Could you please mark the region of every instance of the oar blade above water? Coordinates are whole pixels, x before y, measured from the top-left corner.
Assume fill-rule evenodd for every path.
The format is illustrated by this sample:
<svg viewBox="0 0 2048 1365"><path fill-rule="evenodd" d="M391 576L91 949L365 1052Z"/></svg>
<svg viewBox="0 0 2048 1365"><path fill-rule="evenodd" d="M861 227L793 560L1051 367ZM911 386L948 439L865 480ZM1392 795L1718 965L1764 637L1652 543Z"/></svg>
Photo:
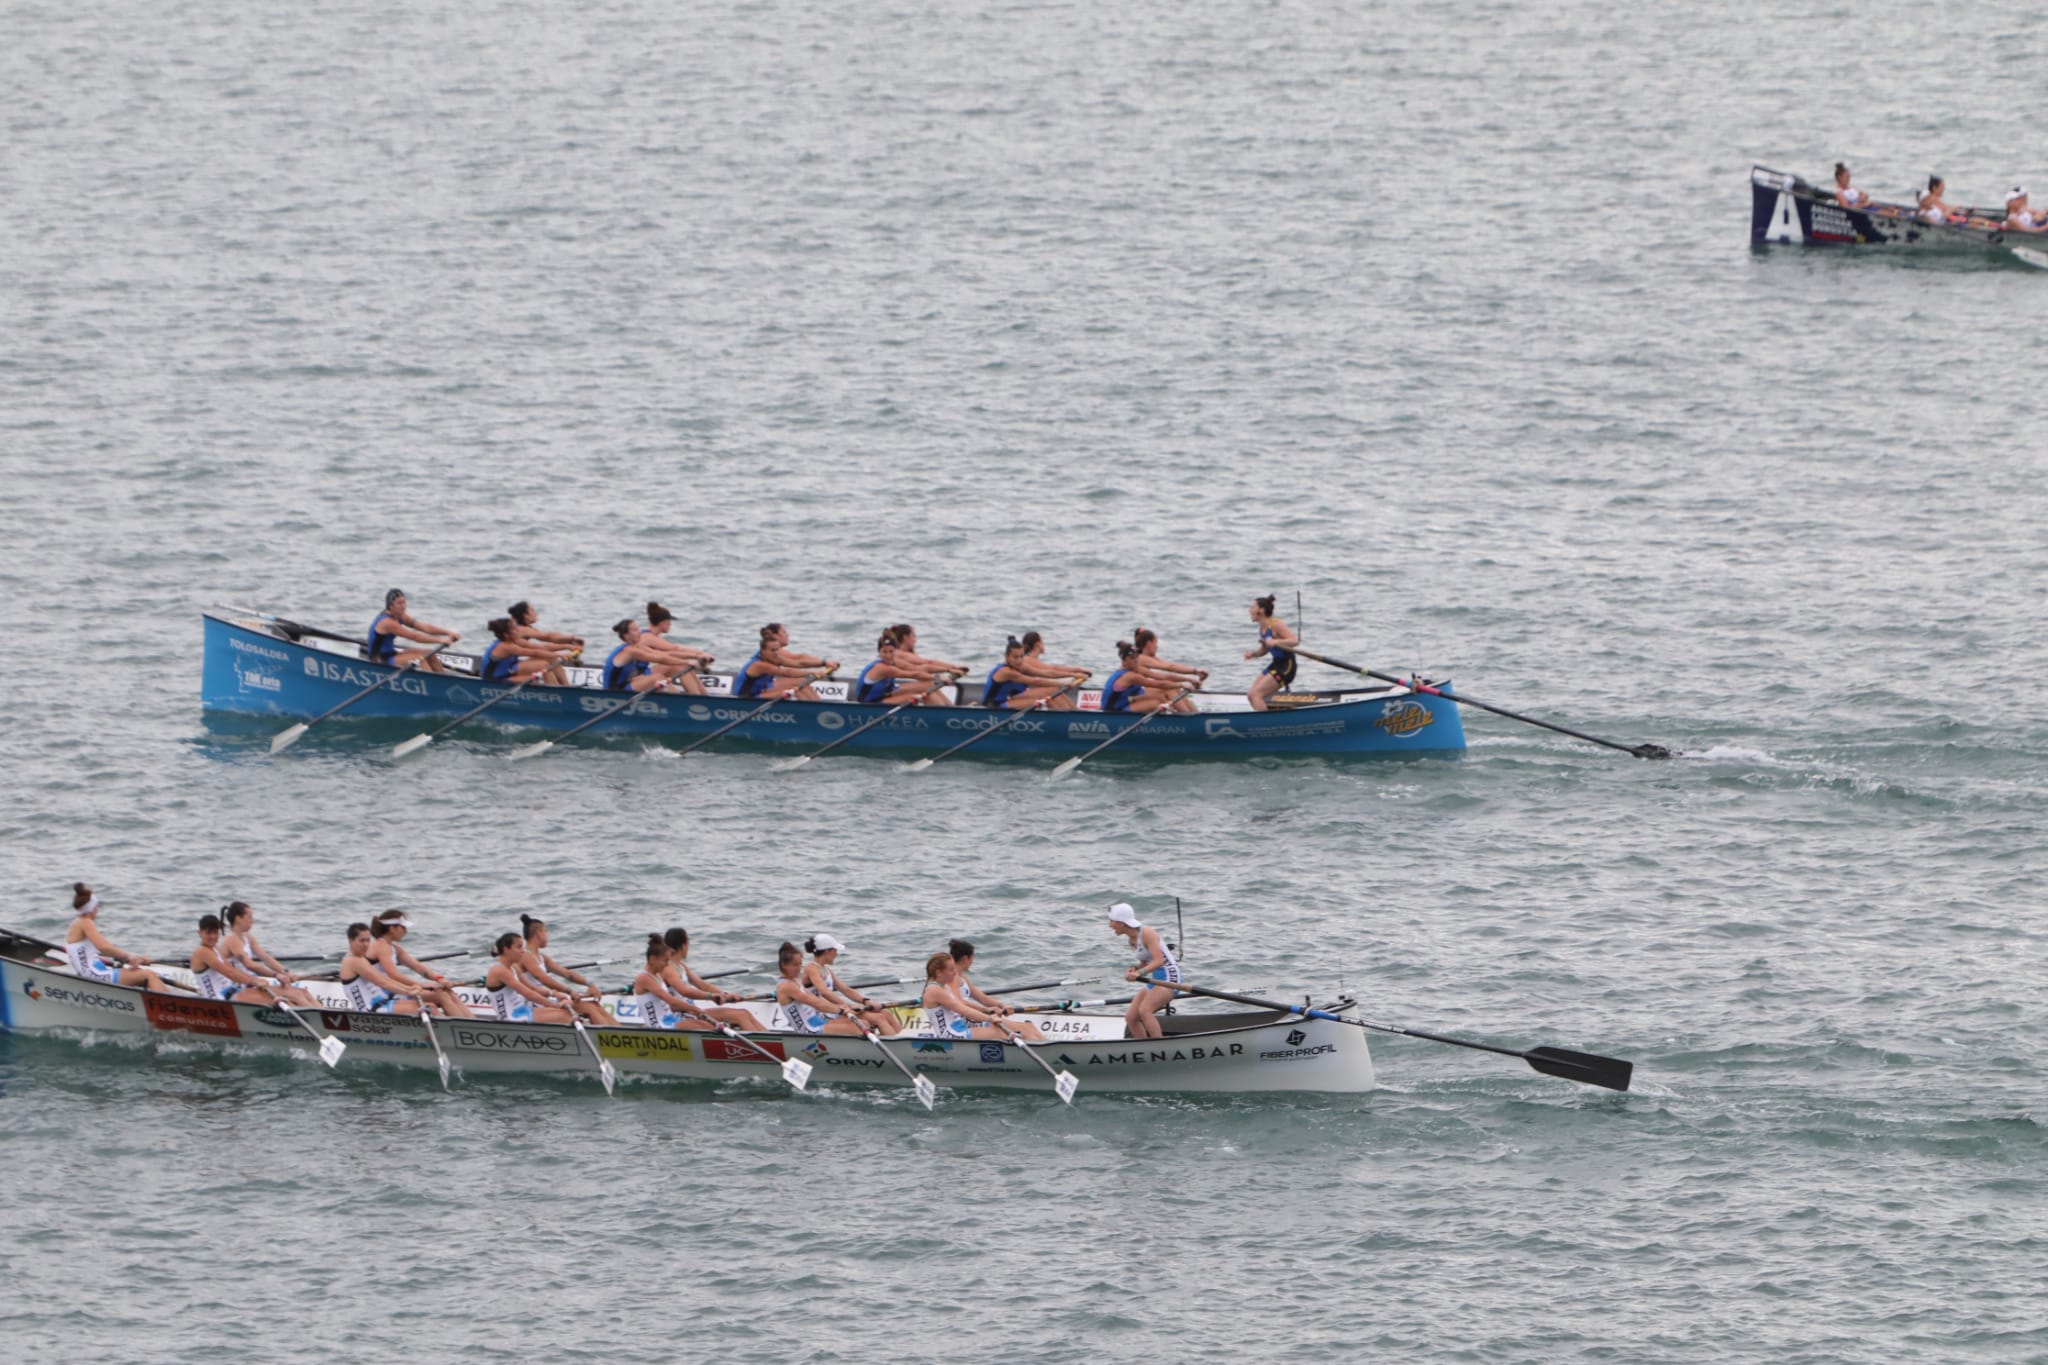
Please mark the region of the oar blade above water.
<svg viewBox="0 0 2048 1365"><path fill-rule="evenodd" d="M1061 1070L1055 1080L1055 1090L1060 1099L1071 1106L1079 1084L1078 1078L1069 1071Z"/></svg>
<svg viewBox="0 0 2048 1365"><path fill-rule="evenodd" d="M445 1053L438 1053L437 1058L437 1066L441 1083L445 1092L450 1088L450 1082L451 1068L449 1060Z"/></svg>
<svg viewBox="0 0 2048 1365"><path fill-rule="evenodd" d="M801 1092L805 1089L813 1070L811 1064L795 1058L783 1060L781 1067L781 1073L785 1081L794 1089Z"/></svg>
<svg viewBox="0 0 2048 1365"><path fill-rule="evenodd" d="M919 1071L914 1078L913 1087L917 1097L928 1111L934 1110L936 1095L936 1087L929 1077Z"/></svg>
<svg viewBox="0 0 2048 1365"><path fill-rule="evenodd" d="M321 1059L330 1069L336 1067L346 1051L346 1044L329 1034L321 1040L318 1051Z"/></svg>
<svg viewBox="0 0 2048 1365"><path fill-rule="evenodd" d="M275 735L270 743L270 753L274 755L290 747L309 730L308 723L296 723Z"/></svg>
<svg viewBox="0 0 2048 1365"><path fill-rule="evenodd" d="M617 1074L616 1067L607 1059L600 1059L599 1068L601 1080L608 1096L614 1093L617 1080Z"/></svg>
<svg viewBox="0 0 2048 1365"><path fill-rule="evenodd" d="M1634 1064L1627 1060L1540 1045L1521 1054L1532 1068L1542 1073L1577 1082L1624 1092L1629 1090Z"/></svg>

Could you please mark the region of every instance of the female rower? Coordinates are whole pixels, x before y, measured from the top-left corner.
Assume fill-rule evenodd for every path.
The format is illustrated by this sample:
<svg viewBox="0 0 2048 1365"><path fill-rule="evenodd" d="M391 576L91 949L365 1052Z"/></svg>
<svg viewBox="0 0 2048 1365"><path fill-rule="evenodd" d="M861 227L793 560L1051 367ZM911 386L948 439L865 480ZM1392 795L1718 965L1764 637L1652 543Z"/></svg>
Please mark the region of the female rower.
<svg viewBox="0 0 2048 1365"><path fill-rule="evenodd" d="M70 968L79 978L106 984L143 987L160 992L168 990L161 978L149 968L151 959L120 949L105 937L96 920L102 904L89 887L80 882L74 884L74 918L66 933L65 954ZM113 958L131 965L116 968L104 958Z"/></svg>
<svg viewBox="0 0 2048 1365"><path fill-rule="evenodd" d="M281 996L286 1003L301 1007L315 1007L319 1002L308 990L294 984L296 977L259 945L253 933L254 915L253 908L244 902L234 901L221 908L220 917L224 930L218 946L219 954L240 969L243 974L261 982L272 996Z"/></svg>
<svg viewBox="0 0 2048 1365"><path fill-rule="evenodd" d="M2002 226L2009 231L2036 233L2048 231L2048 212L2037 214L2028 207L2029 195L2024 186L2016 186L2006 195L2005 216Z"/></svg>
<svg viewBox="0 0 2048 1365"><path fill-rule="evenodd" d="M984 1041L1006 1041L1010 1034L992 1022L996 1016L968 1002L956 988L958 974L953 956L948 952L938 952L928 958L926 966L927 980L920 1000L927 1012L929 1030L941 1038ZM1021 1024L1010 1031L1027 1040L1043 1041L1035 1025Z"/></svg>
<svg viewBox="0 0 2048 1365"><path fill-rule="evenodd" d="M743 1029L759 1029L760 1021L750 1012L735 1005L742 998L734 993L720 991L694 972L687 963L690 944L687 930L673 926L662 935L670 954L662 977L674 992L692 1000L698 1014Z"/></svg>
<svg viewBox="0 0 2048 1365"><path fill-rule="evenodd" d="M843 945L827 934L820 934L806 940L805 949L814 959L804 968L803 983L810 991L861 1018L872 1028L884 1036L891 1036L900 1031L901 1023L892 1012L875 1003L852 986L837 983L833 970Z"/></svg>
<svg viewBox="0 0 2048 1365"><path fill-rule="evenodd" d="M790 1031L809 1034L860 1035L864 1031L853 1019L843 1016L841 1003L816 994L804 985L805 970L803 949L785 941L778 950L778 979L773 996L786 1017Z"/></svg>
<svg viewBox="0 0 2048 1365"><path fill-rule="evenodd" d="M780 623L771 623L760 630L760 646L734 677L733 696L737 699L766 699L769 695L791 693L801 700L816 701L821 699L810 684L835 672L840 663L788 651L789 633Z"/></svg>
<svg viewBox="0 0 2048 1365"><path fill-rule="evenodd" d="M1871 199L1868 193L1852 185L1850 169L1843 162L1837 162L1834 167L1835 199L1844 209L1865 210L1871 206Z"/></svg>
<svg viewBox="0 0 2048 1365"><path fill-rule="evenodd" d="M1178 963L1156 929L1143 925L1134 908L1127 903L1118 903L1109 910L1111 931L1129 941L1136 952L1137 964L1126 971L1125 979L1133 983L1143 980L1176 985L1181 981ZM1126 1012L1127 1037L1162 1038L1163 1031L1156 1016L1159 1009L1171 1003L1176 993L1162 984L1141 990L1133 999Z"/></svg>
<svg viewBox="0 0 2048 1365"><path fill-rule="evenodd" d="M568 657L573 658L580 654L585 642L582 637L565 633L546 631L537 628L537 610L529 601L521 600L507 609L507 616L512 621L513 637L523 643L554 645L568 649Z"/></svg>
<svg viewBox="0 0 2048 1365"><path fill-rule="evenodd" d="M1024 710L1061 700L1071 701L1067 694L1078 680L1063 679L1049 684L1023 667L1023 645L1015 636L1006 639L1003 661L990 671L983 691L982 704L991 708Z"/></svg>
<svg viewBox="0 0 2048 1365"><path fill-rule="evenodd" d="M888 633L892 634L897 642L898 662L937 673L951 674L955 678L966 675L969 665L924 657L917 652L917 633L914 627L907 623L899 623L888 628ZM938 704L951 704L943 701Z"/></svg>
<svg viewBox="0 0 2048 1365"><path fill-rule="evenodd" d="M975 954L974 944L963 939L956 938L949 941L948 952L954 962L955 974L952 988L963 1000L999 1019L1015 1014L1014 1007L980 990L970 978ZM1035 1024L1027 1021L1017 1021L1011 1025L1012 1030L1028 1040L1039 1041L1044 1037Z"/></svg>
<svg viewBox="0 0 2048 1365"><path fill-rule="evenodd" d="M227 1001L239 998L243 1004L269 1004L274 1002L268 984L258 977L249 974L218 950L224 926L219 916L210 913L201 916L198 922L199 947L190 955L189 965L201 994L207 999Z"/></svg>
<svg viewBox="0 0 2048 1365"><path fill-rule="evenodd" d="M631 987L641 1026L654 1029L671 1028L712 1028L709 1020L699 1014L696 1003L675 992L665 978L665 971L671 959L671 953L663 934L650 932L646 941L644 967L635 975Z"/></svg>
<svg viewBox="0 0 2048 1365"><path fill-rule="evenodd" d="M516 685L539 678L556 685L563 685L567 679L560 664L574 652L569 647L524 641L519 638L510 617L500 617L489 621L488 628L494 638L478 661L480 681Z"/></svg>
<svg viewBox="0 0 2048 1365"><path fill-rule="evenodd" d="M907 662L894 627L883 630L877 642L877 657L862 669L853 686L853 700L865 704L909 704L948 705L942 692L932 690L951 680L944 674Z"/></svg>
<svg viewBox="0 0 2048 1365"><path fill-rule="evenodd" d="M410 992L439 1007L443 1014L458 1019L476 1017L472 1008L458 996L449 980L426 966L401 945L413 925L403 911L389 910L374 916L370 924L372 936L371 959L384 975L404 985Z"/></svg>
<svg viewBox="0 0 2048 1365"><path fill-rule="evenodd" d="M667 636L673 625L673 615L661 603L650 600L646 605L648 625L642 638L656 649L683 663L686 667L677 680L685 690L695 695L706 695L697 674L708 671L716 658L712 653L669 641Z"/></svg>
<svg viewBox="0 0 2048 1365"><path fill-rule="evenodd" d="M423 1007L421 999L404 984L384 974L370 955L373 938L368 924L356 921L346 928L348 949L341 961L338 978L346 993L349 1010L365 1013L382 1013L411 1016L419 1014Z"/></svg>
<svg viewBox="0 0 2048 1365"><path fill-rule="evenodd" d="M1274 615L1275 596L1268 595L1255 599L1249 610L1251 622L1259 628L1259 646L1243 655L1248 660L1265 654L1270 660L1247 694L1253 711L1266 711L1272 695L1292 685L1296 677L1297 659L1292 650L1300 641L1287 624Z"/></svg>
<svg viewBox="0 0 2048 1365"><path fill-rule="evenodd" d="M1133 633L1132 644L1145 659L1146 666L1155 671L1179 676L1185 679L1183 686L1204 684L1210 673L1192 665L1169 660L1160 656L1157 632L1138 626ZM1197 709L1191 699L1184 699L1175 709L1190 714Z"/></svg>
<svg viewBox="0 0 2048 1365"><path fill-rule="evenodd" d="M1144 713L1160 709L1190 684L1183 676L1154 670L1140 650L1128 642L1119 641L1116 646L1121 664L1106 677L1101 694L1100 709L1106 713ZM1192 709L1189 699L1183 697L1174 704L1175 710Z"/></svg>
<svg viewBox="0 0 2048 1365"><path fill-rule="evenodd" d="M1928 188L1918 196L1917 203L1920 217L1931 224L1941 224L1947 222L1951 216L1958 216L1942 197L1946 182L1938 174L1929 177Z"/></svg>
<svg viewBox="0 0 2048 1365"><path fill-rule="evenodd" d="M461 638L459 634L447 628L420 622L408 614L406 594L395 587L386 593L384 611L374 619L366 635L364 650L368 661L400 667L419 661L426 671L441 672L444 667L429 649L398 649L398 642L401 638L432 646L453 643Z"/></svg>
<svg viewBox="0 0 2048 1365"><path fill-rule="evenodd" d="M1092 670L1071 666L1052 665L1044 661L1045 643L1042 634L1036 630L1026 632L1021 641L1021 651L1016 667L1034 678L1077 686L1092 677ZM1077 703L1073 691L1057 691L1047 704L1050 709L1069 710L1076 709Z"/></svg>
<svg viewBox="0 0 2048 1365"><path fill-rule="evenodd" d="M642 692L662 689L685 671L686 665L654 646L640 630L636 619L629 617L618 621L612 628L622 643L613 648L603 664L601 683L604 690L615 692ZM703 688L693 678L682 688L687 692L692 685L701 695Z"/></svg>
<svg viewBox="0 0 2048 1365"><path fill-rule="evenodd" d="M611 1026L617 1022L601 1007L599 990L576 970L563 967L545 953L549 933L544 921L522 913L520 917L525 950L524 967L532 979L543 988L558 989L568 996L574 1009L592 1022Z"/></svg>
<svg viewBox="0 0 2048 1365"><path fill-rule="evenodd" d="M570 1024L573 1019L570 997L546 990L529 976L524 968L525 944L519 933L505 932L494 943L495 960L485 975L484 984L491 997L491 1012L500 1021L552 1024Z"/></svg>

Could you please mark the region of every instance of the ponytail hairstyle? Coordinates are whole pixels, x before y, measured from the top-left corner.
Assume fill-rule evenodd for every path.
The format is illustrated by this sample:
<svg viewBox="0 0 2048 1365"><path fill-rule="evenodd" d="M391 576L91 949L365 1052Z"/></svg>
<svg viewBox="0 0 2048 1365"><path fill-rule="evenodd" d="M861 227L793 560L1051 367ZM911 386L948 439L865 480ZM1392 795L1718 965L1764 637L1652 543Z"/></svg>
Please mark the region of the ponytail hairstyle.
<svg viewBox="0 0 2048 1365"><path fill-rule="evenodd" d="M786 941L780 945L778 952L778 969L784 969L793 963L800 963L804 952L793 943Z"/></svg>
<svg viewBox="0 0 2048 1365"><path fill-rule="evenodd" d="M1944 185L1945 182L1941 176L1931 174L1929 178L1927 190L1931 192Z"/></svg>
<svg viewBox="0 0 2048 1365"><path fill-rule="evenodd" d="M884 654L896 648L900 642L892 627L882 631L878 637L876 647L878 654Z"/></svg>
<svg viewBox="0 0 2048 1365"><path fill-rule="evenodd" d="M231 930L238 921L251 911L249 904L236 900L226 904L219 913L225 929ZM349 936L353 938L353 930Z"/></svg>
<svg viewBox="0 0 2048 1365"><path fill-rule="evenodd" d="M926 965L926 975L928 981L936 981L942 969L953 964L954 958L950 952L941 952L931 955L928 959Z"/></svg>
<svg viewBox="0 0 2048 1365"><path fill-rule="evenodd" d="M760 628L759 637L762 646L766 646L771 640L773 636L782 630L781 624L772 622Z"/></svg>
<svg viewBox="0 0 2048 1365"><path fill-rule="evenodd" d="M1271 594L1255 598L1255 604L1263 617L1270 618L1274 615L1276 600Z"/></svg>
<svg viewBox="0 0 2048 1365"><path fill-rule="evenodd" d="M1011 655L1022 651L1024 647L1021 641L1016 636L1011 636L1006 639L1005 650L1005 660Z"/></svg>
<svg viewBox="0 0 2048 1365"><path fill-rule="evenodd" d="M628 616L615 623L612 628L614 632L622 641L627 639L627 633L634 624L634 618Z"/></svg>
<svg viewBox="0 0 2048 1365"><path fill-rule="evenodd" d="M814 955L818 952L815 937L810 937L805 940L803 947L804 952Z"/></svg>
<svg viewBox="0 0 2048 1365"><path fill-rule="evenodd" d="M898 623L888 627L886 633L894 637L896 644L901 645L904 640L915 633L914 627L907 623Z"/></svg>
<svg viewBox="0 0 2048 1365"><path fill-rule="evenodd" d="M1019 644L1027 655L1044 641L1040 632L1033 630L1025 633Z"/></svg>
<svg viewBox="0 0 2048 1365"><path fill-rule="evenodd" d="M666 946L672 951L678 951L687 947L690 940L686 930L681 927L672 927L662 936Z"/></svg>
<svg viewBox="0 0 2048 1365"><path fill-rule="evenodd" d="M663 933L656 932L647 934L645 952L648 959L665 958L669 955L670 948Z"/></svg>
<svg viewBox="0 0 2048 1365"><path fill-rule="evenodd" d="M345 932L346 941L352 945L355 939L360 935L371 932L370 925L360 922L354 922L349 925Z"/></svg>
<svg viewBox="0 0 2048 1365"><path fill-rule="evenodd" d="M72 904L74 911L82 911L89 901L93 899L94 894L91 888L82 882L75 882Z"/></svg>
<svg viewBox="0 0 2048 1365"><path fill-rule="evenodd" d="M651 600L646 605L646 614L650 625L659 625L672 620L672 613L658 602Z"/></svg>
<svg viewBox="0 0 2048 1365"><path fill-rule="evenodd" d="M1155 631L1142 627L1136 627L1133 632L1132 643L1134 652L1143 652L1148 645L1156 643L1157 637Z"/></svg>
<svg viewBox="0 0 2048 1365"><path fill-rule="evenodd" d="M490 620L487 627L496 639L500 641L510 640L513 622L510 617L501 617Z"/></svg>
<svg viewBox="0 0 2048 1365"><path fill-rule="evenodd" d="M948 953L956 962L971 958L975 953L975 947L971 942L958 938L949 940Z"/></svg>
<svg viewBox="0 0 2048 1365"><path fill-rule="evenodd" d="M395 909L382 912L374 916L369 926L373 938L381 940L387 936L390 930L397 921L406 918L404 911Z"/></svg>
<svg viewBox="0 0 2048 1365"><path fill-rule="evenodd" d="M515 623L523 626L528 624L528 617L534 613L529 601L522 600L511 605L507 610L507 616Z"/></svg>
<svg viewBox="0 0 2048 1365"><path fill-rule="evenodd" d="M1139 652L1131 643L1124 641L1117 641L1116 650L1120 662L1127 662Z"/></svg>
<svg viewBox="0 0 2048 1365"><path fill-rule="evenodd" d="M1843 162L1837 161L1834 166L1834 175L1839 176L1844 175L1848 173L1848 168Z"/></svg>
<svg viewBox="0 0 2048 1365"><path fill-rule="evenodd" d="M508 931L500 935L494 942L493 955L501 958L509 947L522 942L521 936L517 933Z"/></svg>
<svg viewBox="0 0 2048 1365"><path fill-rule="evenodd" d="M522 913L519 917L522 925L522 937L529 942L536 936L536 931L545 928L545 921Z"/></svg>
<svg viewBox="0 0 2048 1365"><path fill-rule="evenodd" d="M198 921L198 931L203 934L210 932L218 933L222 931L224 927L219 917L211 913L201 915Z"/></svg>

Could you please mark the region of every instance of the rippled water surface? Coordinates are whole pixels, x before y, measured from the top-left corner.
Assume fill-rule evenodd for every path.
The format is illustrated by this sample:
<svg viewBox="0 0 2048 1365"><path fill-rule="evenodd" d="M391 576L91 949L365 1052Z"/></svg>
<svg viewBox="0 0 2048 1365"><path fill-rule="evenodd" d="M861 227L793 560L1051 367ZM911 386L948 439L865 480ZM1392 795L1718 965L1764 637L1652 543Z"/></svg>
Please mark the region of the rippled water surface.
<svg viewBox="0 0 2048 1365"><path fill-rule="evenodd" d="M1937 170L1978 203L2040 165L2038 10L1912 6L1183 5L194 4L9 7L0 52L0 481L4 919L49 934L75 877L100 886L116 941L168 957L224 899L254 901L276 951L326 949L363 910L411 906L420 947L475 945L538 906L571 956L622 957L647 929L687 922L703 967L758 965L782 938L830 928L857 973L905 971L951 933L977 939L991 981L1120 969L1101 905L1186 906L1186 959L1197 980L1358 994L1371 1017L1508 1044L1582 1047L1638 1062L1632 1094L1580 1090L1506 1060L1405 1039L1375 1041L1383 1089L1365 1098L1188 1099L946 1094L932 1117L900 1093L478 1079L467 1084L207 1051L0 1038L0 1129L14 1183L0 1210L10 1355L266 1360L314 1343L358 1358L1711 1360L2048 1358L2042 826L2048 812L2040 276L2014 265L1748 251L1750 161L1819 177L1840 156L1886 196ZM515 597L585 635L657 596L728 660L771 618L805 646L852 659L885 621L913 619L934 652L990 663L1005 634L1033 627L1098 671L1135 623L1243 682L1244 600L1274 591L1314 645L1386 669L1433 671L1487 701L1686 756L1649 764L1472 711L1460 761L1097 767L1050 785L1041 766L830 760L784 775L756 756L580 743L519 766L484 732L392 765L387 731L332 725L273 760L263 726L208 726L197 711L200 607L247 602L355 632L396 583L423 617L475 633Z"/></svg>

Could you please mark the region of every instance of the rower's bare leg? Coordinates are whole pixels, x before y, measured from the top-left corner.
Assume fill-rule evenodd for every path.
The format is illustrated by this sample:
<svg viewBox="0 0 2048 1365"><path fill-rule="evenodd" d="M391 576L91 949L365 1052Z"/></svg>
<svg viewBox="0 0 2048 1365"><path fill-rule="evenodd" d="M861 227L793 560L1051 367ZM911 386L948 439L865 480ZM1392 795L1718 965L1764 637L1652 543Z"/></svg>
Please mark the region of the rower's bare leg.
<svg viewBox="0 0 2048 1365"><path fill-rule="evenodd" d="M901 1024L893 1012L882 1009L868 1009L861 1011L861 1015L871 1027L884 1036L893 1036L901 1031Z"/></svg>
<svg viewBox="0 0 2048 1365"><path fill-rule="evenodd" d="M712 1018L723 1022L743 1031L758 1031L762 1026L757 1018L750 1012L743 1009L731 1007L713 1007L705 1011Z"/></svg>
<svg viewBox="0 0 2048 1365"><path fill-rule="evenodd" d="M155 971L145 967L123 967L119 973L119 984L126 986L143 986L147 989L162 993L169 989Z"/></svg>
<svg viewBox="0 0 2048 1365"><path fill-rule="evenodd" d="M1279 689L1279 679L1272 675L1262 673L1254 682L1248 692L1248 698L1252 711L1264 711L1268 709L1268 698Z"/></svg>
<svg viewBox="0 0 2048 1365"><path fill-rule="evenodd" d="M1058 690L1055 686L1033 687L1013 697L1007 704L1008 709L1017 710L1031 709L1043 703L1051 702Z"/></svg>
<svg viewBox="0 0 2048 1365"><path fill-rule="evenodd" d="M268 992L274 996L280 996L289 1003L302 1008L319 1008L320 1002L308 989L295 985L287 985Z"/></svg>
<svg viewBox="0 0 2048 1365"><path fill-rule="evenodd" d="M683 692L691 695L702 696L707 694L704 686L696 673L687 668L678 674L675 680L677 687Z"/></svg>
<svg viewBox="0 0 2048 1365"><path fill-rule="evenodd" d="M841 1017L836 1017L826 1022L823 1032L828 1035L843 1036L860 1036L864 1032L854 1020Z"/></svg>
<svg viewBox="0 0 2048 1365"><path fill-rule="evenodd" d="M574 1008L592 1023L608 1027L615 1027L617 1022L602 1006L597 1000L579 996L573 1000Z"/></svg>

